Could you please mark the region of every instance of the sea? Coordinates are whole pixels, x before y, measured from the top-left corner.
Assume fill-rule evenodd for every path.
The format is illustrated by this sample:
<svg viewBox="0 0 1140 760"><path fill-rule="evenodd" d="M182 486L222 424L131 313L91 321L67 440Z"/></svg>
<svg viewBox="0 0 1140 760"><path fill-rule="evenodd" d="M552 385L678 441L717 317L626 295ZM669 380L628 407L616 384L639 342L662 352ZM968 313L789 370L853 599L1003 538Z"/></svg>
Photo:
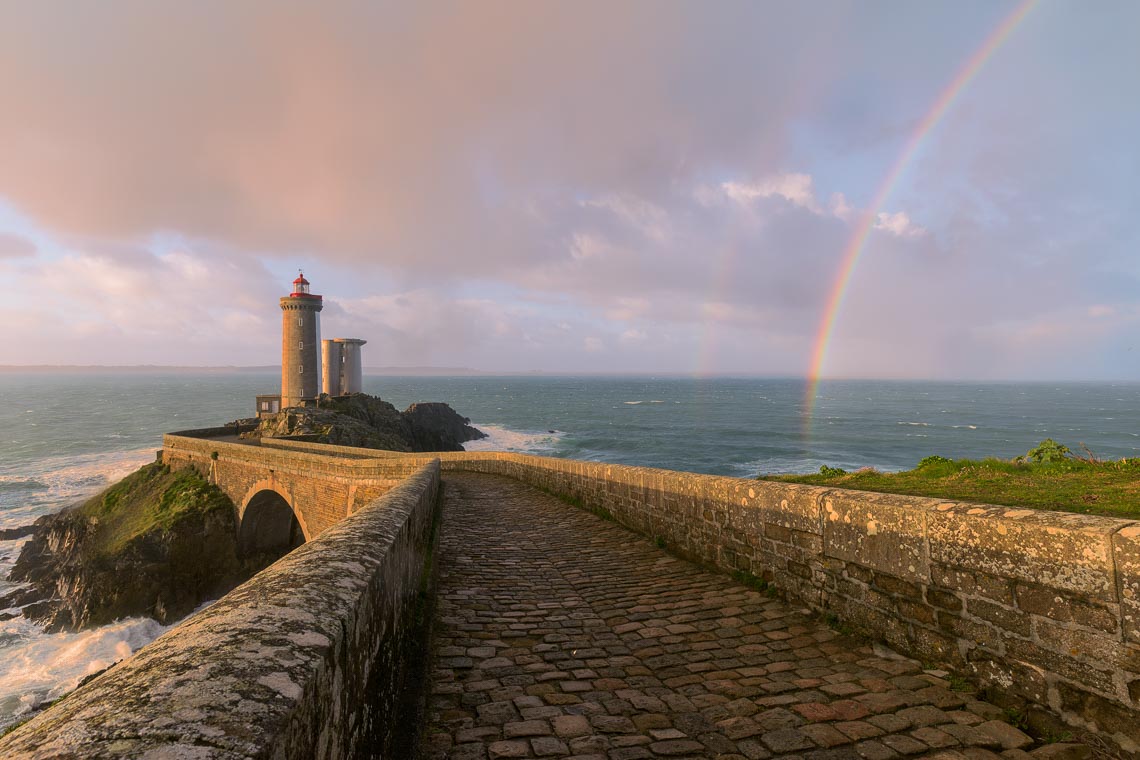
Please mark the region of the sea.
<svg viewBox="0 0 1140 760"><path fill-rule="evenodd" d="M1140 384L911 382L859 380L821 382L813 405L806 403L803 379L477 375L458 377L367 377L364 390L403 408L416 401L446 401L490 437L466 445L470 449L496 449L749 478L760 474L816 472L822 464L852 470L871 466L886 471L908 469L930 453L955 458L1014 457L1048 436L1076 449L1082 443L1101 458L1140 457ZM123 373L24 372L0 373L0 529L20 526L84 500L155 457L164 432L210 426L253 415L254 394L272 392L280 385L277 373L156 371ZM80 633L48 633L18 615L0 623L0 729L73 688L84 676L125 658L167 629L150 619L134 618ZM0 596L14 588L6 578L25 540L0 541Z"/></svg>

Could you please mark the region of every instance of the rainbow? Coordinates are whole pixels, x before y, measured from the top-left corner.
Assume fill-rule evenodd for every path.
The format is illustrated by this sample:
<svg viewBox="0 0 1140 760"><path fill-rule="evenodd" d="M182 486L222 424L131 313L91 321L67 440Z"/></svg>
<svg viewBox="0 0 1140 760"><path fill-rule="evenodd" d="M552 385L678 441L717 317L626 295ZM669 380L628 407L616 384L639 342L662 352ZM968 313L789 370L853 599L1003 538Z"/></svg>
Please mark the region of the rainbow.
<svg viewBox="0 0 1140 760"><path fill-rule="evenodd" d="M806 432L811 423L820 380L837 317L841 309L853 273L865 249L870 233L878 218L878 213L885 203L903 172L926 137L946 114L956 99L1035 6L1038 0L1023 0L997 27L974 53L937 99L920 123L887 173L871 201L858 218L851 237L844 249L838 273L826 303L815 341L809 372L805 403L804 424Z"/></svg>

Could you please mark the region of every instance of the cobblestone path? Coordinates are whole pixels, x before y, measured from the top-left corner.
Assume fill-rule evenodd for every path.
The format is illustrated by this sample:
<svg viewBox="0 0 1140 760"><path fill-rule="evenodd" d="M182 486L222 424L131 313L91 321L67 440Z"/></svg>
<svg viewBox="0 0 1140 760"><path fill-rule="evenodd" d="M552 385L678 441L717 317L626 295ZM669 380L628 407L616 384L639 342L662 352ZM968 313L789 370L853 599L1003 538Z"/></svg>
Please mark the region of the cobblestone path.
<svg viewBox="0 0 1140 760"><path fill-rule="evenodd" d="M487 475L446 474L431 690L421 751L424 758L458 759L564 757L616 760L664 757L735 758L889 758L903 756L955 758L1030 757L1031 739L1003 721L1000 709L950 689L948 683L911 660L879 656L858 640L843 636L798 609L666 554L647 539L516 481Z"/></svg>

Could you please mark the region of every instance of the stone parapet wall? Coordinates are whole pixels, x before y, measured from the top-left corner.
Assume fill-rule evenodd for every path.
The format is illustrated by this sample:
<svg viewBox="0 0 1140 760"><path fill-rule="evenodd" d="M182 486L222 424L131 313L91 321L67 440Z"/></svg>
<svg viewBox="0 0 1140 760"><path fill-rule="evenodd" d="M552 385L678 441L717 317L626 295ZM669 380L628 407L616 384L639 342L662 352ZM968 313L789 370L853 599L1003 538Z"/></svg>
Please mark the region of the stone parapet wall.
<svg viewBox="0 0 1140 760"><path fill-rule="evenodd" d="M947 663L982 683L1049 708L1073 726L1109 735L1130 751L1140 751L1140 522L1099 517L741 479L506 453L437 453L444 469L472 470L510 476L581 503L639 532L663 540L670 550L707 565L761 577L816 611L830 613L922 660Z"/></svg>
<svg viewBox="0 0 1140 760"><path fill-rule="evenodd" d="M437 457L444 468L506 475L559 495L665 543L671 551L712 567L761 577L812 609L834 615L920 659L945 663L985 684L1048 708L1075 726L1109 735L1130 751L1140 752L1140 522L1090 516L749 480L500 452L450 452L426 455L278 440L218 456L257 456L261 465L314 472L323 478L371 478L372 483L395 482ZM218 442L167 439L179 452L202 458Z"/></svg>
<svg viewBox="0 0 1140 760"><path fill-rule="evenodd" d="M210 757L338 758L366 755L393 756L397 731L408 726L398 715L407 655L419 643L413 619L430 540L439 480L439 464L430 460L402 484L283 559L0 740L0 755L7 758Z"/></svg>
<svg viewBox="0 0 1140 760"><path fill-rule="evenodd" d="M395 459L348 457L335 453L314 453L288 450L271 446L202 439L170 434L164 436L163 461L174 469L193 467L223 490L237 506L239 522L246 504L256 491L266 489L279 493L295 511L306 539L310 540L392 488L418 468L407 461ZM427 461L420 457L418 464Z"/></svg>
<svg viewBox="0 0 1140 760"><path fill-rule="evenodd" d="M387 458L377 457L366 459L358 457L351 458L332 453L314 453L310 451L293 451L280 447L187 437L168 433L163 439L164 450L176 456L184 456L194 460L213 459L215 452L232 460L269 467L282 471L348 477L370 477L380 472ZM297 444L318 447L321 444ZM421 462L432 457L420 457Z"/></svg>

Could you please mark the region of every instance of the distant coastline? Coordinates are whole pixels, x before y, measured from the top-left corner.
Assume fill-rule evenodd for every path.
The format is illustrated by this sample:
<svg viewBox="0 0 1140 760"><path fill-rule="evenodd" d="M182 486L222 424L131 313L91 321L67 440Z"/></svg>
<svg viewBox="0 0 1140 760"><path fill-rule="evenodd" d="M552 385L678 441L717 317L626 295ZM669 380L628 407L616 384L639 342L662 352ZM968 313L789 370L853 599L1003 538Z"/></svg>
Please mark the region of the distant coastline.
<svg viewBox="0 0 1140 760"><path fill-rule="evenodd" d="M141 374L154 373L236 374L277 373L281 371L280 365L242 366L120 365L0 365L0 374L30 374L34 373L87 374L95 373L112 374L135 373ZM364 367L365 374L384 376L468 376L505 374L488 372L466 367Z"/></svg>

